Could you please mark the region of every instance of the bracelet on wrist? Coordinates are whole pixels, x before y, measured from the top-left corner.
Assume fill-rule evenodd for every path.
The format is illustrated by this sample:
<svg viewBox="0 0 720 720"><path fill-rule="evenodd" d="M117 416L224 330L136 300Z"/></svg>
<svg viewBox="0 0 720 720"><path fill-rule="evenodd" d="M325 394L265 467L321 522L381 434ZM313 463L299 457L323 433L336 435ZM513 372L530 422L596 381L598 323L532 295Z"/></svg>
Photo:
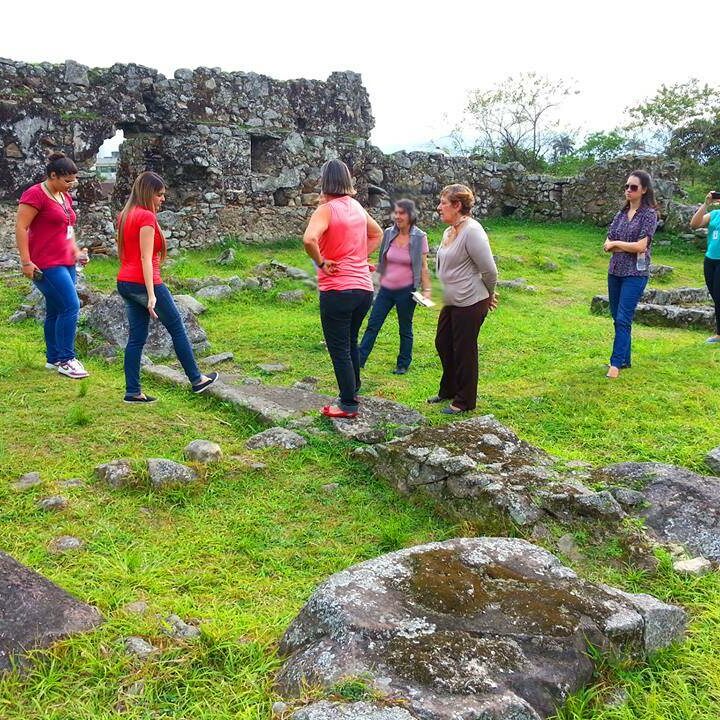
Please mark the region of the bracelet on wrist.
<svg viewBox="0 0 720 720"><path fill-rule="evenodd" d="M323 268L327 262L323 259L318 265L319 268Z"/></svg>

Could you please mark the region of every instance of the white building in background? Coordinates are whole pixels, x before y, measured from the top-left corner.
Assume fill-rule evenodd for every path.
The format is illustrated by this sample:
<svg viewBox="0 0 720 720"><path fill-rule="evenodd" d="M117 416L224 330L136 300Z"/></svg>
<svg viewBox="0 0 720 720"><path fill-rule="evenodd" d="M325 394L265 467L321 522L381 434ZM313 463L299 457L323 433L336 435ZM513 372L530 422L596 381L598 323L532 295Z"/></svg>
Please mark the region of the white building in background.
<svg viewBox="0 0 720 720"><path fill-rule="evenodd" d="M116 182L116 176L119 151L113 151L110 156L105 156L105 157L98 155L96 158L95 171L102 176L102 181L112 183Z"/></svg>

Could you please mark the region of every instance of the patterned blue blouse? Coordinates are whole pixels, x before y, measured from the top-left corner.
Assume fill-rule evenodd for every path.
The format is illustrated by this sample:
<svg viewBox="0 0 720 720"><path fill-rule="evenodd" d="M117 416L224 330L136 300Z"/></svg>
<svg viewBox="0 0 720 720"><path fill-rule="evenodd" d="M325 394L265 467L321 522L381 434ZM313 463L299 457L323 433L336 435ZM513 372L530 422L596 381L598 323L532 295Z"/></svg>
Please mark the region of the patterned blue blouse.
<svg viewBox="0 0 720 720"><path fill-rule="evenodd" d="M625 252L613 252L609 265L608 273L617 276L649 276L649 267L651 260L651 243L657 227L657 214L654 208L643 205L635 213L632 220L628 220L627 212L622 210L616 214L609 228L607 237L611 240L616 240L626 242L635 242L644 237L648 236L647 259L647 271L638 271L636 267L637 254Z"/></svg>

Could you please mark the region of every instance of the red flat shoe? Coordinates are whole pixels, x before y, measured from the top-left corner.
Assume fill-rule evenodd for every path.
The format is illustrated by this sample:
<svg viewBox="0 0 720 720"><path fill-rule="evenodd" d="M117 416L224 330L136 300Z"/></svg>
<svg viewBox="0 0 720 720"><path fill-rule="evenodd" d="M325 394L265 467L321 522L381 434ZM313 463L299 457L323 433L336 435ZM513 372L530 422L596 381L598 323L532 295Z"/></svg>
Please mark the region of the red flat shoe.
<svg viewBox="0 0 720 720"><path fill-rule="evenodd" d="M358 413L356 412L348 412L343 410L339 408L334 408L328 405L329 406L323 406L321 410L321 414L327 417L332 418L337 418L352 419L357 417Z"/></svg>

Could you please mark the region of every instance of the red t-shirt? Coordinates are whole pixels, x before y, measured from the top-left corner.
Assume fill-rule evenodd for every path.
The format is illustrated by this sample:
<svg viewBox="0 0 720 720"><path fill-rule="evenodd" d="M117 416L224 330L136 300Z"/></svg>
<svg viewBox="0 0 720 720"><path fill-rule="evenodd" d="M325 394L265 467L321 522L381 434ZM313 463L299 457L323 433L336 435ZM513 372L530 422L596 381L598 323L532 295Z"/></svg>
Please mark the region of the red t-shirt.
<svg viewBox="0 0 720 720"><path fill-rule="evenodd" d="M38 212L28 229L29 252L31 261L41 269L59 266L71 266L75 264L75 245L73 239L68 237L68 227L75 225L77 217L73 207L72 198L66 193L62 193L65 203L65 208L46 193L41 184L36 184L24 191L18 203L34 207Z"/></svg>
<svg viewBox="0 0 720 720"><path fill-rule="evenodd" d="M322 257L338 262L337 272L332 274L325 273L322 268L318 268L318 287L320 291L359 289L373 291L373 284L368 265L367 230L367 216L361 205L350 196L341 196L328 201L327 205L332 213L328 228L319 239L319 247Z"/></svg>
<svg viewBox="0 0 720 720"><path fill-rule="evenodd" d="M153 256L152 260L153 274L153 284L158 285L162 283L159 267L159 254L162 248L162 235L154 212L141 207L136 206L129 211L123 227L123 245L120 259L121 265L117 278L117 280L145 284L142 267L140 248L140 228L145 227L154 227L154 233ZM122 216L118 215L118 228Z"/></svg>

